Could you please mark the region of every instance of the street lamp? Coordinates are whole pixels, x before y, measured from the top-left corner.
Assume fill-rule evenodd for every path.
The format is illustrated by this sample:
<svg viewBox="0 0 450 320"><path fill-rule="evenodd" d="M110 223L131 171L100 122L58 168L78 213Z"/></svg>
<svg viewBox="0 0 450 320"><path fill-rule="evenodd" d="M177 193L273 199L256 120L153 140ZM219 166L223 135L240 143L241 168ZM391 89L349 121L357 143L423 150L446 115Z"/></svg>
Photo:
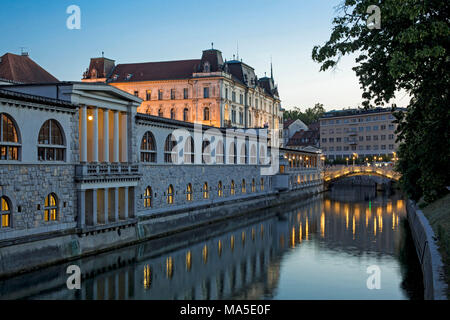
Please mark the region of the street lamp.
<svg viewBox="0 0 450 320"><path fill-rule="evenodd" d="M347 164L346 164L348 167L348 162L349 158L347 156L346 159Z"/></svg>

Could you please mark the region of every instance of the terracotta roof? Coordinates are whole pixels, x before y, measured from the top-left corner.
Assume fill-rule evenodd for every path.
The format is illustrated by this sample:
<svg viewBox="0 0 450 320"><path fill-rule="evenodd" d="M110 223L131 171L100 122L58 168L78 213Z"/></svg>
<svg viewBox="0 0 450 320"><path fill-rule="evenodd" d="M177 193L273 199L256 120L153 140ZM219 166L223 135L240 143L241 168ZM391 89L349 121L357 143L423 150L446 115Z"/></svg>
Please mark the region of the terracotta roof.
<svg viewBox="0 0 450 320"><path fill-rule="evenodd" d="M300 130L295 133L289 140L287 144L287 146L308 146L312 145L313 146L317 144L319 140L319 135L318 131L307 130L309 131Z"/></svg>
<svg viewBox="0 0 450 320"><path fill-rule="evenodd" d="M108 82L126 82L159 80L178 79L182 79L191 78L193 73L197 72L201 59L195 59L193 60L181 60L177 61L155 62L124 64L118 64L111 73Z"/></svg>
<svg viewBox="0 0 450 320"><path fill-rule="evenodd" d="M57 79L45 70L26 55L18 55L7 53L0 58L0 78L2 78L19 83L51 83L58 82L58 79Z"/></svg>

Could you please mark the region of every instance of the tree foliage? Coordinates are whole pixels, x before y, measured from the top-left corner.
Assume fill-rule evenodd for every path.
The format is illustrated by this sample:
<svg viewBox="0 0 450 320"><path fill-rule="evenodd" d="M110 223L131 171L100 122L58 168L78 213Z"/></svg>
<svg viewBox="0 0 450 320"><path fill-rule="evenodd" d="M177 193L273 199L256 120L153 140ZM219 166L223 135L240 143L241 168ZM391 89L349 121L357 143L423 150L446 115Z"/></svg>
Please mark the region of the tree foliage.
<svg viewBox="0 0 450 320"><path fill-rule="evenodd" d="M316 122L325 112L325 108L324 110L323 104L317 103L316 103L314 107L306 109L303 113L300 108L296 107L293 108L293 110L285 111L283 115L285 121L286 120L295 120L299 119L300 120L307 125L309 125L314 122Z"/></svg>
<svg viewBox="0 0 450 320"><path fill-rule="evenodd" d="M312 59L321 64L321 72L335 67L343 55L356 54L356 65L353 69L358 77L363 91L364 107L387 104L400 90L404 90L412 97L405 113L397 112L397 139L400 143L398 154L399 160L397 169L402 173L401 183L410 197L417 200L423 196L426 202L433 201L447 192L446 186L450 186L450 140L448 127L450 123L448 92L450 85L449 80L450 60L448 55L450 34L449 21L449 1L437 0L346 0L338 7L338 15L333 21L333 29L329 40L322 46L314 46L312 53ZM377 5L381 11L381 29L369 29L365 23L372 13L366 13L369 5Z"/></svg>

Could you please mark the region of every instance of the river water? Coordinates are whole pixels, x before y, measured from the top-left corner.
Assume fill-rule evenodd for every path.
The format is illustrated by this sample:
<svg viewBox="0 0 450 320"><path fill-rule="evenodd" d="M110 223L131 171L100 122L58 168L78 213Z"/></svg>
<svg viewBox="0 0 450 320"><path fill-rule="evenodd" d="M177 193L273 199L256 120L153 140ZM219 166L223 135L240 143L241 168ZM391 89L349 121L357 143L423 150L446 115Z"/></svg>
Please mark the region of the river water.
<svg viewBox="0 0 450 320"><path fill-rule="evenodd" d="M422 276L407 224L404 198L399 194L389 194L378 192L373 188L355 187L349 188L340 186L313 198L279 207L248 214L243 217L165 237L95 256L89 257L0 281L0 299L179 299L423 299ZM83 275L81 282L81 290L68 290L66 283L67 277L66 270L69 265L78 265Z"/></svg>

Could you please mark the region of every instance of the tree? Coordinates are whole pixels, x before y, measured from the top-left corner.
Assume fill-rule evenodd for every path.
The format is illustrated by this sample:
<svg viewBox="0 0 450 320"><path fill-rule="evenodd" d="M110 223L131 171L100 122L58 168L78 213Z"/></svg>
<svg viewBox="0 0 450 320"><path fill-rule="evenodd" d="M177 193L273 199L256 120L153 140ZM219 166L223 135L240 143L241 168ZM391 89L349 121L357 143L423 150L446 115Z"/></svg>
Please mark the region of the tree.
<svg viewBox="0 0 450 320"><path fill-rule="evenodd" d="M397 132L397 139L400 143L398 154L399 159L397 169L402 174L401 183L408 195L418 201L423 195L425 202L431 202L449 191L445 187L450 185L450 143L449 130L450 116L448 99L450 60L448 55L450 34L449 21L449 1L435 0L346 0L338 9L338 15L333 21L334 26L329 40L322 46L315 46L312 51L312 59L321 64L320 70L323 71L336 66L343 55L356 54L356 65L353 69L358 77L363 91L363 105L367 107L387 104L399 90L404 90L412 97L405 113L396 112ZM372 12L367 13L370 5L376 5L380 8L381 29L370 28L365 24Z"/></svg>
<svg viewBox="0 0 450 320"><path fill-rule="evenodd" d="M311 123L315 122L325 113L325 109L324 109L323 105L324 104L316 103L314 107L310 108L307 108L304 113L298 107L294 107L294 109L290 111L285 111L284 114L284 119L287 120L289 119L294 120L298 119L305 123L306 125L310 125Z"/></svg>

